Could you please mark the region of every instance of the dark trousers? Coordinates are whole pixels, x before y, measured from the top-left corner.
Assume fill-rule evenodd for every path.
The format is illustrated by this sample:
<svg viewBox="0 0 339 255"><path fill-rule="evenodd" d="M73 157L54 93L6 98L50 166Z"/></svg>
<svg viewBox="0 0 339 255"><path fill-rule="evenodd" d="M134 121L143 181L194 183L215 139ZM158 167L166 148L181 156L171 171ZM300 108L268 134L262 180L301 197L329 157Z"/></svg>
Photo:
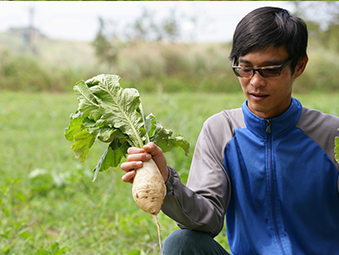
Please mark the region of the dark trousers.
<svg viewBox="0 0 339 255"><path fill-rule="evenodd" d="M173 232L167 237L163 243L163 249L164 255L229 255L229 253L217 242L209 235L203 232L185 229L178 229Z"/></svg>

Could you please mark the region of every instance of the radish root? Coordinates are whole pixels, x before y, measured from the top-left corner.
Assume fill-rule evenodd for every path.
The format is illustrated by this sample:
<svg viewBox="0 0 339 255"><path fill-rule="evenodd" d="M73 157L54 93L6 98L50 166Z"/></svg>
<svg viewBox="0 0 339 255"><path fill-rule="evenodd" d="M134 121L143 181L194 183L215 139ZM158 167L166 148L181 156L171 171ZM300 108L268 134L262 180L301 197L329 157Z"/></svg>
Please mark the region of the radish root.
<svg viewBox="0 0 339 255"><path fill-rule="evenodd" d="M161 243L162 245L161 236L160 229L160 225L158 221L157 216L156 214L152 214L154 220L157 226L158 234L159 244L160 250L162 255L164 255L163 252L162 247Z"/></svg>
<svg viewBox="0 0 339 255"><path fill-rule="evenodd" d="M160 227L159 223L157 219L157 215L160 211L166 194L166 187L162 176L155 162L151 158L151 160L143 162L143 166L137 169L133 181L132 189L132 193L135 203L144 211L152 215L157 226L158 230L158 235L160 250L162 255L163 253L161 244Z"/></svg>

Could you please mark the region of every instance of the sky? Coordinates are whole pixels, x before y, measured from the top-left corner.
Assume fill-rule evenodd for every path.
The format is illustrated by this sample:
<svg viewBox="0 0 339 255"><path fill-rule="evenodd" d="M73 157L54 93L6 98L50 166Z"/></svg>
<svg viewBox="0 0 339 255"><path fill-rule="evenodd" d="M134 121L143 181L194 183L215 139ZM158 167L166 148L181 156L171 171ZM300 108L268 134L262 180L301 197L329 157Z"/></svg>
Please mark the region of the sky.
<svg viewBox="0 0 339 255"><path fill-rule="evenodd" d="M5 31L11 27L23 27L28 25L30 20L29 10L34 9L33 21L33 25L49 38L59 39L85 41L91 41L94 39L99 26L98 17L113 20L121 24L129 24L141 15L142 11L146 9L154 12L155 19L161 20L162 17L168 16L171 9L174 9L180 17L190 17L195 16L199 21L196 29L187 19L182 25L183 33L190 34L194 33L194 40L200 42L223 42L232 40L233 33L237 24L247 13L256 8L264 6L276 6L281 7L293 12L294 5L285 1L260 2L254 1L222 1L218 2L208 1L172 1L150 2L117 1L90 1L86 2L78 1L41 1L28 2L14 1L0 1L0 32ZM185 40L192 40L191 36Z"/></svg>

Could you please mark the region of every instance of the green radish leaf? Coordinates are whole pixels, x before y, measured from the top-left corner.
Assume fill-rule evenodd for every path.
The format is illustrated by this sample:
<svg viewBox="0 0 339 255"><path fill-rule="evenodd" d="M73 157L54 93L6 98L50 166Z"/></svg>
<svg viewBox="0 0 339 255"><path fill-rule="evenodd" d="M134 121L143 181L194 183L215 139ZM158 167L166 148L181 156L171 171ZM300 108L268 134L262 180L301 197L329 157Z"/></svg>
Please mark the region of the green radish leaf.
<svg viewBox="0 0 339 255"><path fill-rule="evenodd" d="M110 167L112 166L110 161L109 160L114 158L112 154L113 154L113 151L109 146L105 151L103 155L101 156L100 160L99 160L97 165L93 171L94 173L93 182L95 181L99 172L102 171L106 170Z"/></svg>
<svg viewBox="0 0 339 255"><path fill-rule="evenodd" d="M143 125L142 117L138 109L140 102L139 92L135 89L125 89L121 88L118 82L120 78L117 76L111 76L99 75L99 76L92 78L88 83L97 85L90 87L90 91L94 94L101 108L102 114L101 118L97 120L96 125L99 126L112 126L115 128L119 129L125 134L129 136L132 144L136 147L142 147L143 145L142 135L140 130Z"/></svg>
<svg viewBox="0 0 339 255"><path fill-rule="evenodd" d="M71 114L70 119L70 123L69 127L65 129L65 135L66 139L73 142L74 140L74 135L82 131L83 129L83 118L81 113L79 112L75 114Z"/></svg>
<svg viewBox="0 0 339 255"><path fill-rule="evenodd" d="M150 114L150 115L146 117L146 123L151 123L147 125L151 124L151 128L149 130L149 134L151 142L153 142L157 144L163 151L163 152L167 152L170 151L175 148L180 147L185 151L185 155L187 156L189 154L190 148L189 142L185 140L182 136L172 137L173 131L171 130L166 129L158 122L153 114Z"/></svg>
<svg viewBox="0 0 339 255"><path fill-rule="evenodd" d="M335 140L335 150L334 148L335 155L335 159L339 164L339 137L336 137ZM339 132L339 129L338 130Z"/></svg>
<svg viewBox="0 0 339 255"><path fill-rule="evenodd" d="M85 162L89 152L89 150L93 144L95 140L95 136L91 135L86 129L74 135L74 141L72 145L72 149L74 153L76 159L78 159L82 162Z"/></svg>
<svg viewBox="0 0 339 255"><path fill-rule="evenodd" d="M65 132L66 139L73 142L72 147L76 159L84 162L89 154L89 151L96 139L102 142L109 143L109 145L99 160L94 170L94 181L98 173L119 165L122 159L126 157L127 149L132 146L141 148L149 141L153 141L165 152L181 146L187 156L189 152L189 143L182 136L172 137L173 132L164 128L156 119L153 114L146 116L143 112L139 93L136 89L130 88L123 89L119 83L120 77L116 75L108 75L102 74L85 81L78 81L73 88L77 96L79 104L76 112L70 116L70 123Z"/></svg>
<svg viewBox="0 0 339 255"><path fill-rule="evenodd" d="M99 160L97 165L93 170L94 174L93 181L95 181L97 177L98 173L106 170L111 167L117 167L120 163L123 158L126 157L127 151L127 150L130 146L127 141L127 139L126 138L124 143L124 139L118 138L119 132L116 132L115 136L117 137L111 142L111 143ZM120 134L121 137L123 137L123 134Z"/></svg>
<svg viewBox="0 0 339 255"><path fill-rule="evenodd" d="M93 95L84 81L79 81L73 88L77 95L79 103L78 111L82 112L85 116L92 120L96 121L100 118L102 114L101 112L101 108L98 103L96 97Z"/></svg>
<svg viewBox="0 0 339 255"><path fill-rule="evenodd" d="M103 127L101 128L89 128L88 131L90 133L97 137L100 141L107 143L111 142L113 140L114 136L114 132L119 131L118 129L111 128L107 127Z"/></svg>
<svg viewBox="0 0 339 255"><path fill-rule="evenodd" d="M189 153L190 147L189 142L185 140L182 136L172 137L172 131L163 128L161 129L156 130L156 133L154 137L154 142L164 151L162 152L166 152L170 151L175 148L180 147L181 147L185 152L186 157Z"/></svg>

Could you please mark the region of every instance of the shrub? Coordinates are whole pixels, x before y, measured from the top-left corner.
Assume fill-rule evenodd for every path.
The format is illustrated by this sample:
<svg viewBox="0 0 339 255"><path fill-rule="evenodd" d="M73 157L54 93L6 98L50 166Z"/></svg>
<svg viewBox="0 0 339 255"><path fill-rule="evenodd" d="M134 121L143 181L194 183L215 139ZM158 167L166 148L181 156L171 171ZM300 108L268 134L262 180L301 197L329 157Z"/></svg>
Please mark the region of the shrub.
<svg viewBox="0 0 339 255"><path fill-rule="evenodd" d="M238 81L231 69L231 64L227 57L230 50L230 43L218 44L197 44L146 42L139 41L131 42L113 42L120 51L115 62L107 64L102 62L99 63L93 52L82 43L77 51L73 50L72 54L68 53L71 46L65 43L58 45L62 47L56 52L64 52L55 56L48 55L42 52L40 56L14 54L8 50L0 52L0 79L1 89L32 91L49 91L66 92L71 91L73 86L78 80L90 78L101 73L116 74L122 77L121 84L125 87L135 87L142 91L182 92L186 91L195 92L210 92L214 93L225 92L231 93L241 91ZM339 86L337 82L336 71L339 67L337 62L338 52L330 48L326 48L312 40L308 50L310 60L304 74L298 78L293 91L303 93L313 91L319 91L330 92L339 90ZM58 47L57 42L50 47ZM65 46L68 50L61 50Z"/></svg>

